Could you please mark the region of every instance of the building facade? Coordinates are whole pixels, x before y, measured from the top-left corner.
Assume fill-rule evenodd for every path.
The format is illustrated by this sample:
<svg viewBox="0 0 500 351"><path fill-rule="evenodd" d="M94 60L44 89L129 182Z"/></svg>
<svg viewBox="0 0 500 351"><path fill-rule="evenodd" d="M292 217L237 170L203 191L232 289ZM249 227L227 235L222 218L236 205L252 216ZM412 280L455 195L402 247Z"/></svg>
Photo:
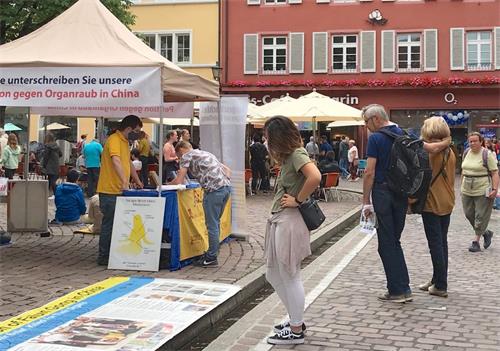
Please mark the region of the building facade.
<svg viewBox="0 0 500 351"><path fill-rule="evenodd" d="M393 121L418 133L424 119L432 115L442 115L452 128L453 139L457 145L462 144L468 131L479 130L490 136L500 133L500 1L434 0L247 0L243 1L223 1L221 8L221 37L222 93L246 93L254 103L264 104L287 93L295 97L308 93L314 88L321 93L358 108L371 103L379 103L386 107ZM339 129L333 132L364 140L364 127Z"/></svg>

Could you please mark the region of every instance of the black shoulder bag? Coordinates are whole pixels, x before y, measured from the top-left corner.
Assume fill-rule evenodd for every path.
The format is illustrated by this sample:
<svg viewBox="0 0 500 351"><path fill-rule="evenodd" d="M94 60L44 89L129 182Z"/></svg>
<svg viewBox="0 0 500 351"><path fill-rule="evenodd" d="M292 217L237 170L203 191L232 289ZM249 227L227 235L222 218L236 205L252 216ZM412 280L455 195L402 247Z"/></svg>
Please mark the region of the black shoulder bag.
<svg viewBox="0 0 500 351"><path fill-rule="evenodd" d="M315 230L324 222L326 218L324 214L318 204L317 200L310 197L303 201L298 207L300 213L309 231ZM286 188L284 188L286 194Z"/></svg>

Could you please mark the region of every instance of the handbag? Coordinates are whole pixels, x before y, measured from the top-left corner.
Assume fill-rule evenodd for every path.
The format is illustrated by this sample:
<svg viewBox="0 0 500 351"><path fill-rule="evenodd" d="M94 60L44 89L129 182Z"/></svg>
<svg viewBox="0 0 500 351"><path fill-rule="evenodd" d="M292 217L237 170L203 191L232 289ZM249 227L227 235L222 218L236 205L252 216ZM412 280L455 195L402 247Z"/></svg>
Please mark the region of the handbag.
<svg viewBox="0 0 500 351"><path fill-rule="evenodd" d="M326 217L319 206L317 200L313 199L314 198L309 198L300 204L298 208L307 227L309 231L315 230L324 222Z"/></svg>

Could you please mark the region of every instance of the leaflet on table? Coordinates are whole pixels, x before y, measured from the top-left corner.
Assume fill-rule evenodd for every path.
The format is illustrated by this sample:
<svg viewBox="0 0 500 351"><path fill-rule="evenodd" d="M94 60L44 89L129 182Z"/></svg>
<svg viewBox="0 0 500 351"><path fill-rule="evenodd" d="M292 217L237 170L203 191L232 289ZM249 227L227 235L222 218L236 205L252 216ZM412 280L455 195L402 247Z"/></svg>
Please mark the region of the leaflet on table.
<svg viewBox="0 0 500 351"><path fill-rule="evenodd" d="M97 350L140 351L155 350L214 308L237 293L241 288L232 285L169 279L156 279L151 282L96 309L82 315L49 331L10 349L16 351L57 351L78 350L83 347L87 350Z"/></svg>

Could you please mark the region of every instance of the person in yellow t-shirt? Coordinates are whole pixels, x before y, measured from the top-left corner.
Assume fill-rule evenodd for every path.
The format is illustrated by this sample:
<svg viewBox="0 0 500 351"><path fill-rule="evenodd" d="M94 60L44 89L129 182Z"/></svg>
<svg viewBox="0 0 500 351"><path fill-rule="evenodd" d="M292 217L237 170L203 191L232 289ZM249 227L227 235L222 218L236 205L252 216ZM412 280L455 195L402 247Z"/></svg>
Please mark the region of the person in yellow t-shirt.
<svg viewBox="0 0 500 351"><path fill-rule="evenodd" d="M138 159L141 161L142 165L140 177L145 187L148 185L148 168L150 151L151 149L149 141L145 132L141 131L139 136L139 140L137 149L138 149L140 154Z"/></svg>
<svg viewBox="0 0 500 351"><path fill-rule="evenodd" d="M462 181L461 188L463 209L466 217L472 226L475 232L475 237L469 248L469 252L477 252L481 251L479 242L482 235L484 239L484 248L487 249L491 244L493 232L487 229L491 215L494 201L498 192L499 178L497 160L492 152L483 147L483 136L477 132L472 132L468 138L470 148L465 154L462 164Z"/></svg>
<svg viewBox="0 0 500 351"><path fill-rule="evenodd" d="M99 180L97 190L99 197L100 208L103 215L100 238L99 236L99 252L97 261L99 265L107 265L108 263L116 201L117 196L121 195L124 190L128 190L130 177L132 178L138 188L144 187L131 163L129 141L134 141L138 139L142 123L139 117L132 115L128 115L122 120L118 129L115 133L109 136L105 144L101 159L101 167Z"/></svg>

